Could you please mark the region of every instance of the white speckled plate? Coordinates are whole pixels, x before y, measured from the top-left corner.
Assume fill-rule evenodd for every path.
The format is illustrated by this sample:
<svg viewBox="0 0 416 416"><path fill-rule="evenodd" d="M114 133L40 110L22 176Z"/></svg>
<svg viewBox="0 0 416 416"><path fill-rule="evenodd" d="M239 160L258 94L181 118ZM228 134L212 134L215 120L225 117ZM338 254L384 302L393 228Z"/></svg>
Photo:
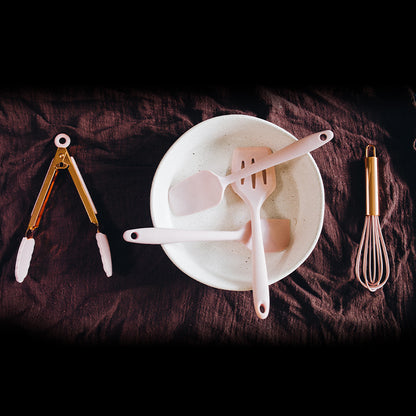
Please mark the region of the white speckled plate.
<svg viewBox="0 0 416 416"><path fill-rule="evenodd" d="M244 203L233 191L230 185L226 190L222 202L217 206L201 212L185 216L175 216L170 210L168 200L168 191L171 186L201 170L210 170L222 176L230 173L231 159L234 148L248 146L266 146L275 151L298 139L285 130L265 120L245 115L226 115L209 119L196 125L181 136L170 148L161 161L153 179L150 202L152 220L155 227L199 229L232 230L238 229L250 219L248 210ZM262 218L289 218L291 222L291 242L288 248L280 253L266 253L269 281L270 285L287 276L303 263L316 245L322 228L324 213L324 188L319 170L311 155L306 155L276 166L277 187L262 207ZM251 251L240 242L188 242L163 245L163 249L174 264L185 273L200 282L213 287L230 290L250 290L252 277Z"/></svg>

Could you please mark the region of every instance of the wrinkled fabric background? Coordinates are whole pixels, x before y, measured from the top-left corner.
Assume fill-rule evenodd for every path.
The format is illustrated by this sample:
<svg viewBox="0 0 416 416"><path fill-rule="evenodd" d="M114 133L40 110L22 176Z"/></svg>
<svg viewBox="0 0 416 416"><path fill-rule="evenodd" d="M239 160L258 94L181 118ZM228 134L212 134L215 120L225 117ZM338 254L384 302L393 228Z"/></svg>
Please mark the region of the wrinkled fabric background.
<svg viewBox="0 0 416 416"><path fill-rule="evenodd" d="M416 328L416 299L414 275L416 261L414 197L416 193L416 110L413 89L405 86L300 86L218 86L87 87L75 86L1 88L0 95L0 334L3 343L14 339L73 345L241 345L304 346L414 343ZM265 321L258 320L252 308L252 293L223 291L202 285L185 275L173 265L159 246L141 246L125 243L121 233L130 228L151 226L149 200L152 177L163 155L182 134L196 124L211 117L234 113L256 116L281 126L299 138L318 130L333 129L334 141L313 154L322 176L325 188L325 215L322 233L315 249L305 263L288 277L270 287L271 313ZM102 231L107 234L112 251L113 275L109 280L104 274L95 238L95 227L90 223L70 177L66 172L59 174L35 238L36 244L28 276L21 285L14 280L14 269L17 252L43 179L56 150L52 139L61 131L71 136L70 154L75 158L96 206ZM364 159L365 145L376 144L379 161L381 224L390 257L391 277L382 290L371 293L356 282L353 267L365 216Z"/></svg>

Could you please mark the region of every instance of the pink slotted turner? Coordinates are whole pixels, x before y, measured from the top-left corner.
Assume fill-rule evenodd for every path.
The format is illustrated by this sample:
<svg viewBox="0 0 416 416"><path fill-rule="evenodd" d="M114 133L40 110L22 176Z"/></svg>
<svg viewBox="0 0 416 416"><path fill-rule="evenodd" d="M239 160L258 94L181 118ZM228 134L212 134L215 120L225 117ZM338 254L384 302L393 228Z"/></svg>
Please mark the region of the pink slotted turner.
<svg viewBox="0 0 416 416"><path fill-rule="evenodd" d="M270 301L268 283L268 278L261 223L260 211L263 204L267 197L272 193L276 186L276 178L274 166L237 181L232 184L233 190L241 197L248 207L250 212L252 228L252 253L253 275L253 296L254 306L256 313L259 318L264 319L268 316L270 307ZM246 147L234 149L232 161L232 173L254 164L257 161L272 153L271 149L266 147Z"/></svg>
<svg viewBox="0 0 416 416"><path fill-rule="evenodd" d="M218 205L222 200L226 187L232 183L256 173L267 169L276 165L306 154L322 146L332 140L334 136L333 131L326 130L312 134L289 145L273 153L243 169L239 169L226 176L220 176L210 171L201 171L195 174L181 182L171 187L168 194L170 207L173 213L179 216L192 214Z"/></svg>

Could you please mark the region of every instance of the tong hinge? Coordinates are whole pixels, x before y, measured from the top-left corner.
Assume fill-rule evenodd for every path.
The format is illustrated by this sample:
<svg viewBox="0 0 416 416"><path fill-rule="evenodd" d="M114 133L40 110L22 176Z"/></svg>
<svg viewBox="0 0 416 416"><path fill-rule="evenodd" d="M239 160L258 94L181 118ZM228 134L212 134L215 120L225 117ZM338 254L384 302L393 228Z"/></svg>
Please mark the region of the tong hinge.
<svg viewBox="0 0 416 416"><path fill-rule="evenodd" d="M69 167L70 163L70 158L68 153L66 149L64 148L59 148L61 149L57 149L57 152L54 159L54 165L55 169L66 169Z"/></svg>

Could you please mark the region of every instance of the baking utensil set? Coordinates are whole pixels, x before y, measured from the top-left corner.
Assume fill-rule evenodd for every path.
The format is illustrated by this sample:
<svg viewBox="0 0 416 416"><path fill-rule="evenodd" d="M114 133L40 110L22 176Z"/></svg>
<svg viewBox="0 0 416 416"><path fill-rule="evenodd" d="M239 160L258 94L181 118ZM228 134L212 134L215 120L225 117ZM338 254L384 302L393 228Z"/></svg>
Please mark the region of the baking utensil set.
<svg viewBox="0 0 416 416"><path fill-rule="evenodd" d="M333 139L333 131L327 130L310 135L274 152L269 147L242 147L234 149L231 160L231 173L226 176L220 176L211 171L201 171L170 187L168 197L170 210L176 216L188 215L208 209L219 204L223 198L225 189L229 184L247 207L252 219L236 231L159 228L138 228L125 231L123 237L125 241L140 244L164 244L195 241L237 241L247 246L252 251L252 284L254 308L258 317L264 319L268 316L270 308L269 285L265 252L283 252L290 244L290 220L283 218L261 218L261 208L266 199L271 195L276 187L276 177L275 166L306 154L317 149ZM38 227L57 175L62 170L68 170L91 222L97 227L96 239L105 273L109 278L112 274L112 264L110 248L106 235L100 232L97 216L97 211L76 163L67 150L71 138L65 134L58 134L54 140L57 150L49 168L34 206L26 232L21 242L16 259L15 277L18 282L22 283L27 275L35 245L34 232ZM379 219L378 188L378 171L375 145L370 145L366 147L365 162L366 186L366 217L355 266L356 277L362 285L371 291L379 289L386 283L390 272L388 256L381 230Z"/></svg>
<svg viewBox="0 0 416 416"><path fill-rule="evenodd" d="M214 207L220 203L224 195L225 188L231 184L234 192L241 197L250 212L251 222L252 282L254 308L258 317L264 319L268 316L270 306L267 268L265 251L281 251L287 248L290 242L290 223L288 219L274 219L262 220L260 214L263 203L271 194L276 186L276 179L275 166L308 153L322 146L332 140L334 132L328 130L310 135L287 146L273 153L269 147L243 147L234 149L232 156L231 173L223 178L211 171L201 171L174 185L169 190L169 205L172 212L177 216L188 215ZM223 239L225 232L213 230L209 231L161 229L157 228L127 230L123 235L126 241L142 244L147 242L165 244L176 241L192 241L204 239L215 240ZM241 235L244 228L237 231L238 238L232 237L243 242ZM272 247L270 243L272 239L280 243ZM176 240L172 237L176 232L178 236Z"/></svg>

